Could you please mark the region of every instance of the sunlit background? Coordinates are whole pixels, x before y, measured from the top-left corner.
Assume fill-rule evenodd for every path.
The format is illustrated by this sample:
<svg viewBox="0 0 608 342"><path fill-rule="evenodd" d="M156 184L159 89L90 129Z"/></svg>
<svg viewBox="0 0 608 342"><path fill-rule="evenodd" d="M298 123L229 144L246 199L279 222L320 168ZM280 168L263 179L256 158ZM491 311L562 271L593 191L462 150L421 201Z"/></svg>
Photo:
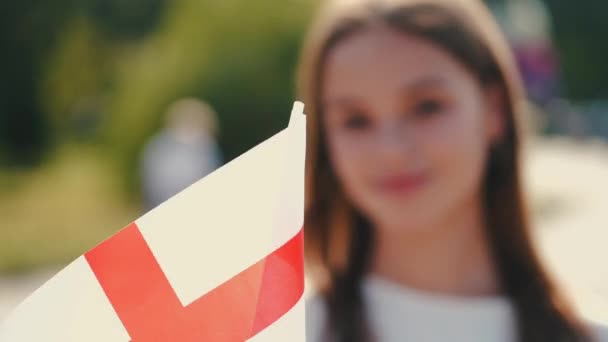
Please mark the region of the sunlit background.
<svg viewBox="0 0 608 342"><path fill-rule="evenodd" d="M0 7L0 316L58 269L145 212L160 200L150 194L157 190L166 196L171 191L148 188L168 175L156 171L167 157L165 146L183 145L199 139L198 126L211 145L180 150L184 160L200 152L214 157L205 160L207 168L227 162L286 126L294 94L294 72L304 32L319 1L291 0L170 0L5 0ZM608 62L607 25L608 2L599 0L499 0L488 2L511 41L529 91L532 110L528 117L532 129L526 170L541 247L558 274L582 292L608 300L608 253L602 251L608 243ZM176 187L188 185L183 180L198 176L194 173L175 181ZM170 136L180 136L179 142L167 142Z"/></svg>

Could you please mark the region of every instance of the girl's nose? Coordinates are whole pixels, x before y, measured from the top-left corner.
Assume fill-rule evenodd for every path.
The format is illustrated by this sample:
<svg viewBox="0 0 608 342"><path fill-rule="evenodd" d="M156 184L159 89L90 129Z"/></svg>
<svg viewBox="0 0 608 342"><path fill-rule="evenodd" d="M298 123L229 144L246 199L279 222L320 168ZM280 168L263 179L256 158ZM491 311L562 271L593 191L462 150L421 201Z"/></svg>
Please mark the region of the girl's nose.
<svg viewBox="0 0 608 342"><path fill-rule="evenodd" d="M400 164L406 163L409 159L413 158L413 153L415 149L416 141L415 133L410 125L404 122L400 122L390 121L380 126L377 132L375 153L377 153L377 157L381 158L383 163Z"/></svg>
<svg viewBox="0 0 608 342"><path fill-rule="evenodd" d="M379 127L377 139L380 150L387 152L397 152L401 154L412 148L415 140L414 133L410 126L406 122L390 121L385 123L384 123Z"/></svg>

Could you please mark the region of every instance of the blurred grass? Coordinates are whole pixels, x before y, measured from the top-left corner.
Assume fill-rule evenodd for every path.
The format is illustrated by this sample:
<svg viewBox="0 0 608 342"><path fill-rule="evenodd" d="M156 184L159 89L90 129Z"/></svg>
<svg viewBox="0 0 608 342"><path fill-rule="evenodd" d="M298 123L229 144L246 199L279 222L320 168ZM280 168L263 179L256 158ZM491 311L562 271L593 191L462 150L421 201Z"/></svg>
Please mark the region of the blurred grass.
<svg viewBox="0 0 608 342"><path fill-rule="evenodd" d="M43 167L31 171L13 170L0 170L0 177L0 237L0 273L19 273L40 267L62 265L74 259L136 218L139 212L137 205L125 201L112 168L97 147L84 146L63 146L51 161Z"/></svg>

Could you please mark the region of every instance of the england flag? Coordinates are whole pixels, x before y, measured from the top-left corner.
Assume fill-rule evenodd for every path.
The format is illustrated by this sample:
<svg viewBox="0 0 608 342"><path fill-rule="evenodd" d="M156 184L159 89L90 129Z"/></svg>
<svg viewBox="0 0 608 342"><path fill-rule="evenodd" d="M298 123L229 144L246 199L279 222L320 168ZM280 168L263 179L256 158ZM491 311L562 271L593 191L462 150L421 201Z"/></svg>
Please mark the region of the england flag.
<svg viewBox="0 0 608 342"><path fill-rule="evenodd" d="M25 300L0 326L0 341L13 342L151 342L179 342L305 341L304 310L303 231L305 136L306 121L302 103L295 102L288 127L175 196L74 261Z"/></svg>

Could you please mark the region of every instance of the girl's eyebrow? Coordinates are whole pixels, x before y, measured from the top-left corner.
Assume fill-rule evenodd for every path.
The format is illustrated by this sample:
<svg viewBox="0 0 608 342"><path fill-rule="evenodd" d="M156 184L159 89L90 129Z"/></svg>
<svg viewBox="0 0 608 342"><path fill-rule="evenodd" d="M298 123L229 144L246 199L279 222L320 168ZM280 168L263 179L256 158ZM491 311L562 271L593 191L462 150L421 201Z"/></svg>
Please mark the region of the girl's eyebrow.
<svg viewBox="0 0 608 342"><path fill-rule="evenodd" d="M342 95L336 97L323 100L321 104L322 108L326 110L331 107L348 108L357 107L360 103L359 99L356 96Z"/></svg>
<svg viewBox="0 0 608 342"><path fill-rule="evenodd" d="M406 83L400 87L401 92L408 92L430 88L441 87L447 85L448 83L445 78L444 78L439 75L434 75L421 78ZM327 111L327 109L332 107L343 108L350 108L360 106L360 100L357 96L351 95L341 95L332 98L324 99L321 104L323 110Z"/></svg>
<svg viewBox="0 0 608 342"><path fill-rule="evenodd" d="M428 88L442 87L447 85L448 83L445 78L438 75L434 76L431 76L420 78L410 82L405 83L404 85L400 87L402 92L406 92L416 90L422 90Z"/></svg>

